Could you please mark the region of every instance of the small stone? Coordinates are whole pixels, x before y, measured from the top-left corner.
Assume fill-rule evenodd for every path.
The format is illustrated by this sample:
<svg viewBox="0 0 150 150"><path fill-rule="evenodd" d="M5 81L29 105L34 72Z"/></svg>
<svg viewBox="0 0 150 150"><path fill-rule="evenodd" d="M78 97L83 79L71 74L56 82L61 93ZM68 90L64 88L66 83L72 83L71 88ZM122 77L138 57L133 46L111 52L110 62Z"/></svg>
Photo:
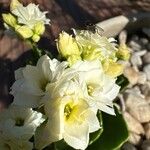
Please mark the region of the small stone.
<svg viewBox="0 0 150 150"><path fill-rule="evenodd" d="M128 93L126 96L126 101L127 111L136 119L141 123L145 123L150 121L150 106L146 100L142 97L141 98L138 94Z"/></svg>
<svg viewBox="0 0 150 150"><path fill-rule="evenodd" d="M138 80L138 73L134 68L130 67L126 67L124 70L124 74L126 78L127 77L130 83L133 85L137 84Z"/></svg>
<svg viewBox="0 0 150 150"><path fill-rule="evenodd" d="M131 144L136 145L138 145L139 144L141 140L141 136L135 133L130 132L129 139L128 140Z"/></svg>
<svg viewBox="0 0 150 150"><path fill-rule="evenodd" d="M138 83L141 84L145 84L147 77L146 79L146 74L142 72L139 72L138 79Z"/></svg>
<svg viewBox="0 0 150 150"><path fill-rule="evenodd" d="M132 54L131 59L132 60L130 60L133 66L141 66L142 65L142 61L141 57L135 54Z"/></svg>
<svg viewBox="0 0 150 150"><path fill-rule="evenodd" d="M143 93L145 97L150 96L150 82L146 82L145 84L140 86L140 91L141 89L142 95Z"/></svg>
<svg viewBox="0 0 150 150"><path fill-rule="evenodd" d="M142 150L150 150L150 140L145 140L142 145Z"/></svg>
<svg viewBox="0 0 150 150"><path fill-rule="evenodd" d="M128 130L131 132L138 134L144 134L144 128L143 127L138 120L134 119L128 112L125 112L123 115L128 127Z"/></svg>
<svg viewBox="0 0 150 150"><path fill-rule="evenodd" d="M146 64L150 64L150 52L147 52L143 57L143 63Z"/></svg>
<svg viewBox="0 0 150 150"><path fill-rule="evenodd" d="M144 128L147 141L148 140L150 140L150 123L148 123L144 125Z"/></svg>
<svg viewBox="0 0 150 150"><path fill-rule="evenodd" d="M147 50L142 50L138 52L133 53L136 55L141 57L142 56L146 54L147 52Z"/></svg>
<svg viewBox="0 0 150 150"><path fill-rule="evenodd" d="M131 48L132 49L134 50L132 51L137 51L141 50L141 44L140 46L137 42L133 41L130 41L129 45Z"/></svg>
<svg viewBox="0 0 150 150"><path fill-rule="evenodd" d="M143 45L145 45L149 43L148 39L146 38L141 38L140 40Z"/></svg>
<svg viewBox="0 0 150 150"><path fill-rule="evenodd" d="M132 144L128 142L123 145L122 150L137 150L137 148Z"/></svg>
<svg viewBox="0 0 150 150"><path fill-rule="evenodd" d="M146 73L147 79L148 80L150 80L150 64L149 64L145 66L144 67L143 71Z"/></svg>

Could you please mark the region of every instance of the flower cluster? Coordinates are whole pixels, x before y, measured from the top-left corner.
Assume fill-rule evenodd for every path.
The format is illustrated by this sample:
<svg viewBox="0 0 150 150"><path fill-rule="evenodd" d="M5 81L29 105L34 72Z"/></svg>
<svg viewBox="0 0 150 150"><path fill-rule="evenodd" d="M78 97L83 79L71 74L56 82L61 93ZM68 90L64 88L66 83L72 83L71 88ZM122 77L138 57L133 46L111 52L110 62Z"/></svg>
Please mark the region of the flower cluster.
<svg viewBox="0 0 150 150"><path fill-rule="evenodd" d="M12 0L10 5L11 13L1 15L3 16L4 24L8 30L12 33L16 34L20 36L24 39L28 39L32 41L37 42L40 40L40 36L44 33L45 29L45 24L49 24L50 20L46 18L46 13L48 12L41 12L38 5L32 4L32 3L27 6L23 6L18 0Z"/></svg>
<svg viewBox="0 0 150 150"><path fill-rule="evenodd" d="M122 74L123 66L119 61L121 59L127 59L129 54L127 50L123 49L117 47L116 42L113 38L107 38L102 36L97 32L93 32L86 30L77 30L73 29L74 35L70 35L65 32L61 33L56 41L56 45L61 59L51 59L47 54L40 57L35 65L27 65L15 71L15 81L11 88L11 93L14 97L14 101L10 107L0 114L0 148L5 150L9 149L14 150L30 150L34 148L41 150L53 143L63 140L70 146L75 149L80 149L84 150L89 146L90 134L99 130L102 128L101 123L102 120L97 117L98 112L104 112L111 115L115 115L113 104L113 101L119 93L120 87L116 83L117 77ZM40 39L40 35L45 31L45 24L49 24L49 19L45 17L46 12L41 12L36 4L30 4L25 7L17 0L12 0L11 5L11 14L3 14L3 18L5 23L9 29L20 35L25 39L29 39L36 43Z"/></svg>

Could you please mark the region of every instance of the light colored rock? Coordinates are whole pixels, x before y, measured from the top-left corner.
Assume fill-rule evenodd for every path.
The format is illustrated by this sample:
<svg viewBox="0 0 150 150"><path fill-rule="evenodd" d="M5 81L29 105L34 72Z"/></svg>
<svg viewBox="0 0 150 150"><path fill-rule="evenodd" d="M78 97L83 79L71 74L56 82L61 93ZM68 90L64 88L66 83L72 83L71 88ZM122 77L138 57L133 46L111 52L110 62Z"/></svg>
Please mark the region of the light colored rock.
<svg viewBox="0 0 150 150"><path fill-rule="evenodd" d="M137 148L132 144L128 142L123 145L122 150L137 150Z"/></svg>
<svg viewBox="0 0 150 150"><path fill-rule="evenodd" d="M147 78L145 73L141 72L139 72L138 75L138 81L136 81L140 84L145 84Z"/></svg>
<svg viewBox="0 0 150 150"><path fill-rule="evenodd" d="M144 67L143 71L146 73L147 79L148 80L150 80L150 64L149 64L145 66Z"/></svg>
<svg viewBox="0 0 150 150"><path fill-rule="evenodd" d="M145 96L146 97L150 97L150 82L147 81L145 84L140 86L141 91Z"/></svg>
<svg viewBox="0 0 150 150"><path fill-rule="evenodd" d="M148 140L150 140L150 123L148 123L144 125L144 128L147 141Z"/></svg>
<svg viewBox="0 0 150 150"><path fill-rule="evenodd" d="M143 134L144 136L144 128L143 127L138 120L134 119L128 112L125 112L123 115L128 127L128 130L134 133L139 134Z"/></svg>
<svg viewBox="0 0 150 150"><path fill-rule="evenodd" d="M139 144L141 140L141 136L135 133L130 132L129 139L128 140L131 144L136 145L138 145Z"/></svg>
<svg viewBox="0 0 150 150"><path fill-rule="evenodd" d="M137 51L141 50L141 45L139 45L135 40L134 42L133 40L129 42L129 47L131 47L131 49L135 50L133 51Z"/></svg>
<svg viewBox="0 0 150 150"><path fill-rule="evenodd" d="M142 145L141 148L142 146L142 150L150 150L150 140L145 140Z"/></svg>
<svg viewBox="0 0 150 150"><path fill-rule="evenodd" d="M143 123L149 122L150 120L150 106L146 100L142 97L141 98L138 94L128 93L126 96L125 101L126 99L126 108L129 113L136 119L140 122Z"/></svg>
<svg viewBox="0 0 150 150"><path fill-rule="evenodd" d="M147 52L147 50L143 50L139 51L134 53L134 54L141 57L142 56L144 56Z"/></svg>
<svg viewBox="0 0 150 150"><path fill-rule="evenodd" d="M126 67L124 70L124 74L126 78L127 77L130 83L133 85L137 84L138 80L138 73L134 68L130 67Z"/></svg>
<svg viewBox="0 0 150 150"><path fill-rule="evenodd" d="M150 64L150 52L147 52L143 57L143 63L146 64Z"/></svg>
<svg viewBox="0 0 150 150"><path fill-rule="evenodd" d="M147 38L140 38L141 43L144 45L148 44L149 42Z"/></svg>
<svg viewBox="0 0 150 150"><path fill-rule="evenodd" d="M142 61L141 57L137 55L135 53L133 54L132 55L130 60L133 66L141 66L142 65Z"/></svg>

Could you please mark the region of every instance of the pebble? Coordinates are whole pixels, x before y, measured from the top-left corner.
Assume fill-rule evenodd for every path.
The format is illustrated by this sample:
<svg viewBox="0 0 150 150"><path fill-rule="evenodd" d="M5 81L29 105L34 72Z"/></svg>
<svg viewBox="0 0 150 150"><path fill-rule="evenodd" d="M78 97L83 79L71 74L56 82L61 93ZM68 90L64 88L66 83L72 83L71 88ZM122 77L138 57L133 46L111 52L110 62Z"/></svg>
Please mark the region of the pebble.
<svg viewBox="0 0 150 150"><path fill-rule="evenodd" d="M145 97L150 96L150 82L147 81L145 84L140 86L140 89L143 95L144 93Z"/></svg>
<svg viewBox="0 0 150 150"><path fill-rule="evenodd" d="M135 119L127 112L126 111L123 115L125 119L126 123L127 121L128 130L134 133L139 134L144 134L145 133L144 130L143 126L141 125L139 121Z"/></svg>
<svg viewBox="0 0 150 150"><path fill-rule="evenodd" d="M143 56L143 60L142 58L144 64L150 64L150 52L148 52Z"/></svg>
<svg viewBox="0 0 150 150"><path fill-rule="evenodd" d="M149 64L145 66L144 66L143 70L146 74L147 78L147 80L150 80L150 64Z"/></svg>
<svg viewBox="0 0 150 150"><path fill-rule="evenodd" d="M138 94L128 93L126 97L126 106L129 113L136 119L141 123L145 123L150 121L150 106L146 100L142 97L141 98Z"/></svg>
<svg viewBox="0 0 150 150"><path fill-rule="evenodd" d="M147 141L148 140L150 140L150 123L148 123L144 125L144 128Z"/></svg>
<svg viewBox="0 0 150 150"><path fill-rule="evenodd" d="M145 140L142 145L142 150L150 150L150 140Z"/></svg>
<svg viewBox="0 0 150 150"><path fill-rule="evenodd" d="M137 148L132 144L128 142L123 145L122 150L137 150Z"/></svg>
<svg viewBox="0 0 150 150"><path fill-rule="evenodd" d="M143 45L147 45L149 42L147 38L141 38L140 40Z"/></svg>
<svg viewBox="0 0 150 150"><path fill-rule="evenodd" d="M138 82L140 84L145 84L146 82L146 78L147 80L146 74L142 72L139 72L138 79L137 83Z"/></svg>
<svg viewBox="0 0 150 150"><path fill-rule="evenodd" d="M137 84L138 80L138 72L136 71L137 70L131 67L126 67L124 71L125 78L126 77L127 77L130 83L133 85Z"/></svg>
<svg viewBox="0 0 150 150"><path fill-rule="evenodd" d="M130 60L133 66L141 66L142 65L142 61L141 57L134 53L133 55L132 53L131 59L132 60Z"/></svg>
<svg viewBox="0 0 150 150"><path fill-rule="evenodd" d="M138 51L141 50L141 45L140 45L136 42L132 40L131 42L130 40L129 47L131 47L134 51Z"/></svg>
<svg viewBox="0 0 150 150"><path fill-rule="evenodd" d="M139 144L141 140L141 136L135 133L131 132L130 131L129 139L128 139L131 144L135 145L139 145Z"/></svg>

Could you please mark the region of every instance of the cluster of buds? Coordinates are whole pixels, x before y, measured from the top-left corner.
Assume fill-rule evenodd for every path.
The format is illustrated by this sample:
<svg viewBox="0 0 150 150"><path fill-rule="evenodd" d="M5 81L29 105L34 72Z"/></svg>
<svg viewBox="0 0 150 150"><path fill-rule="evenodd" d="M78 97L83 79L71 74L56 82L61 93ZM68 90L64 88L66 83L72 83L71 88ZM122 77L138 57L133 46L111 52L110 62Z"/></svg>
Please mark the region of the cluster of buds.
<svg viewBox="0 0 150 150"><path fill-rule="evenodd" d="M62 32L59 36L58 40L57 41L57 47L61 56L67 60L71 66L79 60L88 60L86 61L98 60L102 63L105 73L113 77L116 77L122 74L124 66L118 61L121 60L128 60L130 56L130 53L125 43L121 43L118 47L113 38L108 38L104 37L97 33L94 33L90 31L86 30L74 30L75 37L72 36L65 32Z"/></svg>
<svg viewBox="0 0 150 150"><path fill-rule="evenodd" d="M11 12L7 14L2 14L4 22L4 26L5 25L7 29L15 34L19 35L20 37L24 39L28 39L34 42L38 42L39 41L42 34L44 33L45 29L45 24L49 24L49 22L50 20L46 18L46 13L48 12L41 12L37 5L33 4L32 3L27 6L26 7L21 4L18 0L12 0L11 3L10 8Z"/></svg>

